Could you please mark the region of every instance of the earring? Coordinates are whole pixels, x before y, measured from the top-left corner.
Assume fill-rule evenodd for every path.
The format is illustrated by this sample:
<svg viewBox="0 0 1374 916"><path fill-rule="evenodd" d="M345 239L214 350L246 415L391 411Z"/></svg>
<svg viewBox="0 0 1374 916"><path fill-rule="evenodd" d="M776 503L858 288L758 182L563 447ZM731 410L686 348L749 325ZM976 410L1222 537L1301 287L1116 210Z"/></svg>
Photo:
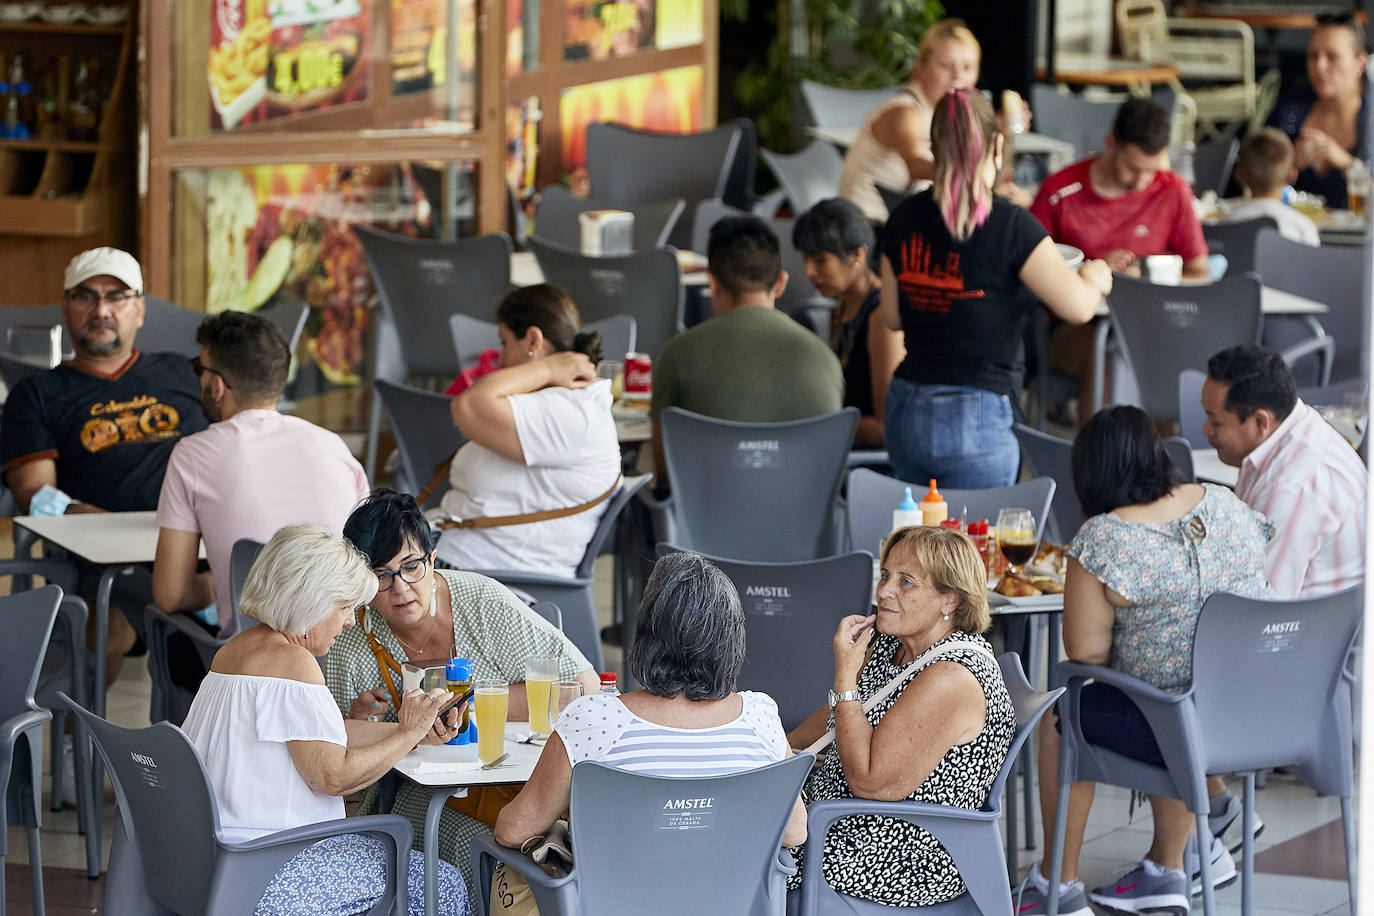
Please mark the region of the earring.
<svg viewBox="0 0 1374 916"><path fill-rule="evenodd" d="M433 617L437 616L437 585L432 587L430 604L429 609L429 616Z"/></svg>
<svg viewBox="0 0 1374 916"><path fill-rule="evenodd" d="M945 621L949 621L950 617L948 613L943 614L943 618Z"/></svg>
<svg viewBox="0 0 1374 916"><path fill-rule="evenodd" d="M535 355L535 351L532 347L528 352L528 357L532 359Z"/></svg>

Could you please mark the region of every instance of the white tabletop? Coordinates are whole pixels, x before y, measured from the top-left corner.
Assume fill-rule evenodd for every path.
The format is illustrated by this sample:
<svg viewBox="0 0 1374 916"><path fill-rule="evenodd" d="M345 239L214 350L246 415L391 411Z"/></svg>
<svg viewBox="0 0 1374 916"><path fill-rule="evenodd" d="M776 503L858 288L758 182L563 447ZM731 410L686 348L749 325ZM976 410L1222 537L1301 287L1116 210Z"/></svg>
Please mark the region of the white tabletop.
<svg viewBox="0 0 1374 916"><path fill-rule="evenodd" d="M1220 459L1215 449L1204 448L1192 450L1195 477L1200 481L1217 483L1234 488L1238 479L1238 468L1224 464Z"/></svg>
<svg viewBox="0 0 1374 916"><path fill-rule="evenodd" d="M92 563L100 565L124 565L154 562L159 531L154 510L135 512L82 513L59 516L21 516L14 518L14 523L28 530L49 543L60 547ZM205 557L203 541L199 553L201 558Z"/></svg>
<svg viewBox="0 0 1374 916"><path fill-rule="evenodd" d="M1322 303L1298 295L1264 285L1261 290L1261 308L1263 314L1320 315L1329 313L1329 307ZM1105 298L1099 302L1096 314L1105 317L1110 313ZM1180 284L1180 298L1187 296L1186 288L1189 284Z"/></svg>
<svg viewBox="0 0 1374 916"><path fill-rule="evenodd" d="M1014 135L1012 146L1015 154L1042 154L1048 157L1050 170L1055 171L1071 163L1075 158L1073 144L1062 140L1033 132L1026 132ZM853 144L860 130L858 126L831 126L827 127L813 126L808 128L810 135L846 149Z"/></svg>
<svg viewBox="0 0 1374 916"><path fill-rule="evenodd" d="M517 287L531 286L544 282L544 277L533 252L512 252L510 282ZM704 257L694 252L679 250L678 254L679 264L682 270L681 283L685 286L703 286L707 285Z"/></svg>
<svg viewBox="0 0 1374 916"><path fill-rule="evenodd" d="M464 789L475 786L520 783L527 781L543 749L541 744L520 744L517 740L530 734L528 722L507 722L504 751L511 756L495 769L483 770L477 764L455 764L446 768L442 760L444 748L425 748L412 751L395 764L394 770L418 784L429 787L449 786L455 789Z"/></svg>

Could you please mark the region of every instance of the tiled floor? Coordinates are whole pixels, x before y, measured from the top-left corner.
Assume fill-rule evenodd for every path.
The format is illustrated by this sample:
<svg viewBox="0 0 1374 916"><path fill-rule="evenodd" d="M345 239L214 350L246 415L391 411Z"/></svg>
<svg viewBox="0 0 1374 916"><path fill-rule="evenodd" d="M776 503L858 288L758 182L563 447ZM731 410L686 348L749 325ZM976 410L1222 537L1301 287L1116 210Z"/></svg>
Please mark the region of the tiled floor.
<svg viewBox="0 0 1374 916"><path fill-rule="evenodd" d="M1297 914L1349 914L1339 823L1339 805L1336 799L1321 798L1286 776L1271 776L1267 788L1257 794L1257 804L1266 828L1256 842L1255 916L1291 916ZM1149 844L1150 824L1148 806L1128 819L1128 794L1121 790L1101 788L1091 814L1082 861L1082 877L1090 887L1113 880L1139 859ZM57 916L92 913L99 898L98 887L84 879L84 848L72 808L55 814L44 811L42 848L49 912ZM147 725L149 681L142 660L130 659L107 697L110 720L130 726ZM10 829L5 891L11 915L31 912L27 859L25 839L22 830ZM1240 912L1240 882L1218 893L1219 914ZM113 796L107 793L103 833L106 856L113 822ZM608 558L603 558L597 569L598 585L612 581ZM1042 851L1021 849L1019 853L1023 869L1039 859ZM598 607L603 608L603 623L608 621L609 589L598 588ZM607 665L614 669L620 665L620 651L607 647ZM1314 873L1328 877L1305 877Z"/></svg>

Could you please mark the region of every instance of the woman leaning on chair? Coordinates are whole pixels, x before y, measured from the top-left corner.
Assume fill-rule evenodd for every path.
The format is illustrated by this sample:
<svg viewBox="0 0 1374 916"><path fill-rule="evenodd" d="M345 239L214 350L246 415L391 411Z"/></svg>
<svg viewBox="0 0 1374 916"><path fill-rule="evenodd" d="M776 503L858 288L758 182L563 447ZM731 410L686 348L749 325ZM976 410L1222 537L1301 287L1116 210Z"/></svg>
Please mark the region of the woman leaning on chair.
<svg viewBox="0 0 1374 916"><path fill-rule="evenodd" d="M715 566L695 553L675 553L659 559L646 585L639 609L634 642L626 655L629 670L642 688L618 697L592 693L566 707L530 778L518 796L501 810L494 836L500 844L518 849L528 838L543 834L568 809L573 765L584 760L595 760L647 775L723 775L773 763L790 754L775 702L765 694L734 690L745 656L745 617L734 584ZM784 832L785 845L805 841L805 814L799 798Z"/></svg>
<svg viewBox="0 0 1374 916"><path fill-rule="evenodd" d="M1018 394L1022 330L1037 298L1063 319L1080 325L1092 317L1102 296L1111 289L1111 272L1103 260L1086 261L1075 276L1042 228L1028 212L995 196L992 191L1005 150L990 103L975 89L951 89L937 101L931 129L936 171L934 187L908 198L892 214L882 236L882 292L876 320L904 334L906 354L890 384L884 408L886 446L897 477L922 482L932 477L951 488L988 488L1012 484L1020 462L1010 399Z"/></svg>
<svg viewBox="0 0 1374 916"><path fill-rule="evenodd" d="M239 842L282 830L346 816L342 796L375 782L419 742L442 743L452 736L458 710L436 719L440 701L417 690L405 695L397 722L344 721L332 700L315 657L326 654L342 629L353 624L354 608L372 598L378 582L362 556L344 541L313 525L283 527L268 542L250 571L240 599L240 611L261 623L236 635L220 649L190 708L183 728L202 758L218 801L222 839ZM385 848L381 842L358 835L345 835L316 843L299 853L279 871L256 909L257 916L349 912L373 905L383 892ZM456 870L442 863L439 886L442 913L452 916L468 913L466 890ZM423 913L423 859L412 852L408 874L410 914Z"/></svg>
<svg viewBox="0 0 1374 916"><path fill-rule="evenodd" d="M1016 715L991 648L980 635L990 624L984 566L969 538L944 528L917 526L897 530L884 545L875 615L844 617L834 637L835 677L830 708L822 707L788 736L794 747L807 746L823 736L829 723L835 730L834 748L820 758L803 790L807 802L833 798L904 799L977 809L983 807L1015 733ZM948 852L925 830L892 818L866 815L839 819L825 840L822 866L826 882L844 894L893 906L931 905L954 899L966 890ZM869 699L894 680L898 688L865 712ZM800 887L802 868L818 867L798 856L799 871L788 886Z"/></svg>
<svg viewBox="0 0 1374 916"><path fill-rule="evenodd" d="M1254 598L1270 595L1263 566L1272 526L1225 487L1185 483L1166 452L1149 416L1135 406L1102 409L1079 431L1072 452L1074 487L1087 520L1069 547L1062 638L1069 659L1112 667L1169 692L1183 692L1191 682L1191 646L1201 606L1213 592L1226 591ZM1114 909L1138 913L1146 906L1189 912L1192 882L1184 873L1184 851L1194 819L1178 799L1149 795L1153 816L1153 841L1144 861L1120 880L1094 890L1088 899ZM1137 760L1162 765L1158 744L1138 708L1114 686L1090 683L1081 693L1080 723L1085 737L1092 743ZM1078 874L1078 859L1095 785L1082 781L1071 785L1058 911L1065 916L1092 916ZM1039 734L1040 799L1046 834L1051 836L1058 800L1057 774L1060 744L1057 720L1045 717ZM1018 914L1043 914L1048 884L1042 866L1034 868L1018 890ZM1226 850L1215 843L1210 855L1218 859ZM1217 780L1212 791L1225 789Z"/></svg>
<svg viewBox="0 0 1374 916"><path fill-rule="evenodd" d="M510 569L571 577L620 478L620 451L611 410L611 382L597 379L596 363L602 354L599 332L583 332L577 308L564 290L546 283L514 290L498 305L497 318L501 344L501 369L480 377L452 401L452 417L468 442L457 451L450 468L451 489L441 498L444 511L459 519L506 517L585 506L585 510L557 518L491 527L448 529L439 541L439 558L457 567L472 569Z"/></svg>

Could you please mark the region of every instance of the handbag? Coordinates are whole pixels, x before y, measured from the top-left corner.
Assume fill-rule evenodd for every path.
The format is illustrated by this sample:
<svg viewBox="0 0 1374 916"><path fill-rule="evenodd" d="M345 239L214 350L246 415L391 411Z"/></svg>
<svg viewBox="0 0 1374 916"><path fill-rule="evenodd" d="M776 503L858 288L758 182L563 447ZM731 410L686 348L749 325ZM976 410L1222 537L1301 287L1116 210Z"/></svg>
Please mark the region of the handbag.
<svg viewBox="0 0 1374 916"><path fill-rule="evenodd" d="M507 867L505 863L498 863L493 873L491 885L489 915L494 916L538 916L539 911L526 878L519 872ZM565 819L557 819L545 835L530 838L521 847L522 854L526 854L548 875L557 878L567 876L573 863L569 822Z"/></svg>

